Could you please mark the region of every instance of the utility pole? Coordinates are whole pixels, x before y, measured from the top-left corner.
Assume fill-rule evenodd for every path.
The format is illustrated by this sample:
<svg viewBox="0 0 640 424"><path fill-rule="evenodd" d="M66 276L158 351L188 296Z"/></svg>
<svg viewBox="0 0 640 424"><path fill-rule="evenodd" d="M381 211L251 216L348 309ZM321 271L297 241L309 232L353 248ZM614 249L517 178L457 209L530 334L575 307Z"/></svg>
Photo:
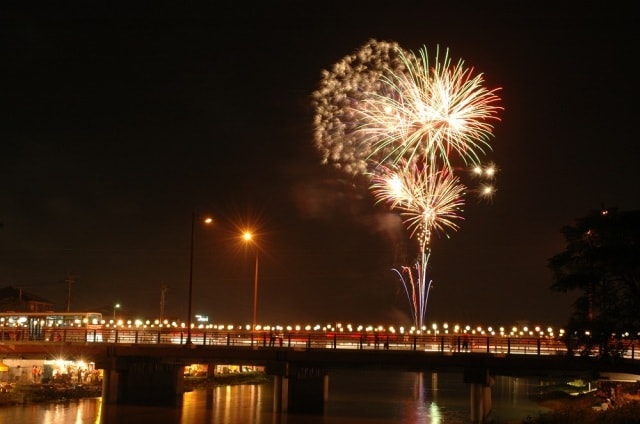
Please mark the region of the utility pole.
<svg viewBox="0 0 640 424"><path fill-rule="evenodd" d="M166 296L167 286L162 284L161 288L160 305L160 320L162 321L164 318L164 312L165 308Z"/></svg>
<svg viewBox="0 0 640 424"><path fill-rule="evenodd" d="M71 287L72 283L75 283L76 281L77 276L73 275L70 273L68 273L66 278L65 281L68 285L67 306L67 312L70 312L71 300Z"/></svg>

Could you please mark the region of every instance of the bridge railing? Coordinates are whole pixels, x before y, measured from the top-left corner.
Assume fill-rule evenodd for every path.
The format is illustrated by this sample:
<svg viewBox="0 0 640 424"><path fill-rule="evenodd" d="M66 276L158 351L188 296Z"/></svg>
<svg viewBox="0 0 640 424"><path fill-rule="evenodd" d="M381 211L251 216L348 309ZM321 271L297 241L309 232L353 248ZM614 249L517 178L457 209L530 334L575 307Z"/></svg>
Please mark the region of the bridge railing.
<svg viewBox="0 0 640 424"><path fill-rule="evenodd" d="M548 337L465 334L403 334L380 332L336 332L300 330L275 333L264 331L226 330L202 330L198 329L191 332L191 342L196 345L209 346L245 346L253 348L322 349L373 349L426 351L446 353L487 353L499 355L566 355L568 350L560 338ZM0 343L7 340L17 343L41 343L45 341L53 343L93 343L178 345L187 343L187 332L183 329L157 328L59 328L46 338L29 333L28 328L8 328L0 327ZM620 354L626 358L639 359L637 352L637 340L630 340ZM597 351L588 353L594 356L600 355Z"/></svg>

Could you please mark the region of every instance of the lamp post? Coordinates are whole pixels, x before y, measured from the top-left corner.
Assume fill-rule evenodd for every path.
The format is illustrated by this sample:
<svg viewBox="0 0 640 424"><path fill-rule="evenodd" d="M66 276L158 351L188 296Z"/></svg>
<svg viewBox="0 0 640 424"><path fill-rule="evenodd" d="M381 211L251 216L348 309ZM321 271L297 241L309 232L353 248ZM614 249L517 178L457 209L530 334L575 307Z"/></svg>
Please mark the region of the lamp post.
<svg viewBox="0 0 640 424"><path fill-rule="evenodd" d="M119 303L115 303L113 309L113 320L115 324L116 313L116 309L118 309L120 308L120 304Z"/></svg>
<svg viewBox="0 0 640 424"><path fill-rule="evenodd" d="M186 343L188 345L192 344L191 335L192 308L193 290L193 279L194 257L195 226L195 225L197 219L195 210L192 214L191 232L190 249L190 268L189 277L188 300L187 334L187 338ZM211 217L207 217L203 219L204 224L209 224L213 221Z"/></svg>
<svg viewBox="0 0 640 424"><path fill-rule="evenodd" d="M252 326L255 332L256 327L257 317L257 313L258 291L258 251L256 246L255 262L254 283L253 307L253 313Z"/></svg>
<svg viewBox="0 0 640 424"><path fill-rule="evenodd" d="M252 343L253 341L253 335L256 329L257 315L258 289L258 284L259 258L257 245L254 244L255 248L255 263L254 282L253 305L252 328ZM249 242L253 240L253 236L251 232L244 232L243 237L246 242Z"/></svg>

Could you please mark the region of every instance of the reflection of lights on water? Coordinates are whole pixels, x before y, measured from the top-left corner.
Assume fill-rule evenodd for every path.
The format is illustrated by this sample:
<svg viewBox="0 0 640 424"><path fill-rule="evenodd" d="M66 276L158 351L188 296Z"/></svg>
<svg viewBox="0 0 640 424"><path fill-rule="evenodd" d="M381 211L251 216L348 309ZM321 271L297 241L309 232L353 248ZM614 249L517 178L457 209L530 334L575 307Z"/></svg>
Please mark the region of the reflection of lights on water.
<svg viewBox="0 0 640 424"><path fill-rule="evenodd" d="M101 422L102 418L102 408L103 404L102 402L102 398L101 398L96 402L97 406L97 413L95 414L96 420L96 424L98 424ZM88 415L83 414L83 417Z"/></svg>
<svg viewBox="0 0 640 424"><path fill-rule="evenodd" d="M429 406L429 415L431 419L431 423L436 424L443 422L443 419L442 414L438 405L436 402L432 402Z"/></svg>
<svg viewBox="0 0 640 424"><path fill-rule="evenodd" d="M437 401L438 389L438 374L434 372L431 375L431 387L433 399L434 402Z"/></svg>
<svg viewBox="0 0 640 424"><path fill-rule="evenodd" d="M437 401L438 387L438 373L434 372L430 373L431 377L429 391L426 386L427 382L424 373L420 372L416 374L414 393L415 408L412 412L414 422L418 422L430 424L439 424L444 422L443 412L440 407ZM428 400L428 393L432 398Z"/></svg>
<svg viewBox="0 0 640 424"><path fill-rule="evenodd" d="M244 422L246 417L250 416L259 419L264 412L272 407L273 396L270 387L259 384L240 384L219 386L201 390L197 389L184 394L180 415L180 422L184 423L199 422L225 423Z"/></svg>
<svg viewBox="0 0 640 424"><path fill-rule="evenodd" d="M63 403L51 405L50 407L41 409L42 413L39 423L43 424L55 424L61 422L74 422L72 423L88 422L87 417L95 417L94 424L100 424L102 421L102 398L92 398L90 399L82 399L80 402L74 403L75 408L69 407L69 405Z"/></svg>

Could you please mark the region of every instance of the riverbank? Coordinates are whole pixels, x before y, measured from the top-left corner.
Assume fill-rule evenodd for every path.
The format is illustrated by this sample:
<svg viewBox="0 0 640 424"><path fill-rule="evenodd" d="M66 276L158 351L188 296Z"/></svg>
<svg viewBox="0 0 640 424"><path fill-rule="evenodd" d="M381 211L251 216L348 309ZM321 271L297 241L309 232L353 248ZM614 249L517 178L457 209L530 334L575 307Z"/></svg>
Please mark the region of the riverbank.
<svg viewBox="0 0 640 424"><path fill-rule="evenodd" d="M581 399L546 401L541 403L553 410L526 421L527 424L562 424L566 423L597 424L603 423L612 424L640 424L640 401L636 400L632 401L604 410L595 404L593 398L583 394Z"/></svg>
<svg viewBox="0 0 640 424"><path fill-rule="evenodd" d="M540 394L536 399L540 405L550 409L550 412L544 413L537 417L527 420L526 424L549 424L566 423L597 424L601 423L614 424L640 424L640 385L636 383L629 383L619 384L605 383L596 389L583 393L572 393L568 390L550 390Z"/></svg>
<svg viewBox="0 0 640 424"><path fill-rule="evenodd" d="M73 385L29 383L5 384L0 387L0 406L12 406L30 403L62 402L76 399L96 397L100 397L102 393L102 386L94 384L92 385Z"/></svg>

